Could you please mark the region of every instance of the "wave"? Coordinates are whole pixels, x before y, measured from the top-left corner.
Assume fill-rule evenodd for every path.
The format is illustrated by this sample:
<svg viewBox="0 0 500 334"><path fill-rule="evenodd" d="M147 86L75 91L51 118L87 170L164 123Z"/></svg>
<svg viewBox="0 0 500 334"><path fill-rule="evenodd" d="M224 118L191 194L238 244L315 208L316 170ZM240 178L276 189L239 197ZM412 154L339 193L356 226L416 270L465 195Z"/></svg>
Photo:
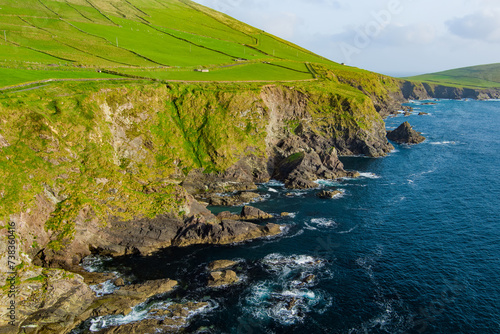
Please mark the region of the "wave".
<svg viewBox="0 0 500 334"><path fill-rule="evenodd" d="M326 227L328 228L337 227L338 225L333 219L321 218L314 218L310 220L310 223L315 225L319 227Z"/></svg>
<svg viewBox="0 0 500 334"><path fill-rule="evenodd" d="M378 179L382 178L374 173L370 172L362 172L364 173L360 173L360 177L364 178L373 179Z"/></svg>
<svg viewBox="0 0 500 334"><path fill-rule="evenodd" d="M285 187L285 184L282 182L275 180L271 180L265 183L262 183L262 185L269 187Z"/></svg>
<svg viewBox="0 0 500 334"><path fill-rule="evenodd" d="M102 296L111 294L119 288L114 284L112 280L108 280L104 282L97 284L89 285L90 289L95 292L97 298L98 297L102 297Z"/></svg>
<svg viewBox="0 0 500 334"><path fill-rule="evenodd" d="M333 187L342 185L339 182L332 180L319 179L313 182L321 186L326 187Z"/></svg>
<svg viewBox="0 0 500 334"><path fill-rule="evenodd" d="M430 142L431 145L454 145L458 144L457 142L453 141L443 141L441 142Z"/></svg>
<svg viewBox="0 0 500 334"><path fill-rule="evenodd" d="M324 260L309 255L293 255L287 256L273 252L261 260L262 267L274 276L270 279L258 282L248 288L248 295L242 300L244 312L250 315L255 320L263 324L274 321L282 325L291 325L303 322L309 313L324 313L333 303L332 298L328 293L316 288L319 279L318 275L322 275Z"/></svg>

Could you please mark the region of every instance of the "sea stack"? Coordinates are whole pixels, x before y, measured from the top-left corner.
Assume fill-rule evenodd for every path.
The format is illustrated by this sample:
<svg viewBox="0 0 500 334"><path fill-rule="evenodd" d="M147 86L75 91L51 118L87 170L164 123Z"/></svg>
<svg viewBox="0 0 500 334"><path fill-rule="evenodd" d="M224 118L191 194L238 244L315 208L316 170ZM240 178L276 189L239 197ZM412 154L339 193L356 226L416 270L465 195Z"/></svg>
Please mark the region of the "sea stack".
<svg viewBox="0 0 500 334"><path fill-rule="evenodd" d="M392 141L402 144L402 143L409 144L418 144L424 141L426 138L422 136L419 132L415 131L408 122L405 122L396 129L392 131L387 131L387 138Z"/></svg>

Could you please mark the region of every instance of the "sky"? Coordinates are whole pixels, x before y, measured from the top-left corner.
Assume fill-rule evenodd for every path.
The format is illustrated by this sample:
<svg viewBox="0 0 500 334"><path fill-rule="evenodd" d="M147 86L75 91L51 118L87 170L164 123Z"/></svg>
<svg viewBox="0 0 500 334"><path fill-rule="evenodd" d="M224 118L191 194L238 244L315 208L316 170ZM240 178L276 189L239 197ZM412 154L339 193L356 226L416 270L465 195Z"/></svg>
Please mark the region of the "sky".
<svg viewBox="0 0 500 334"><path fill-rule="evenodd" d="M199 3L227 14L246 23L299 45L331 60L393 76L407 76L481 64L500 63L500 0L194 0Z"/></svg>

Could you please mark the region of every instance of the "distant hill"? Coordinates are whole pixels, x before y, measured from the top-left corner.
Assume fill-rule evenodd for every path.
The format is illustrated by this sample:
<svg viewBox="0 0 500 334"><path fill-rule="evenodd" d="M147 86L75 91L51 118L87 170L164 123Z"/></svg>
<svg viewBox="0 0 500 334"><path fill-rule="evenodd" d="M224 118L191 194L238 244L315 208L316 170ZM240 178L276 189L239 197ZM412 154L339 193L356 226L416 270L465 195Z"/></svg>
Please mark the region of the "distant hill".
<svg viewBox="0 0 500 334"><path fill-rule="evenodd" d="M476 89L489 88L500 88L500 63L495 64L483 65L455 69L434 73L410 77L404 78L413 81L418 81L449 86L463 87Z"/></svg>
<svg viewBox="0 0 500 334"><path fill-rule="evenodd" d="M314 79L314 74L306 63L319 63L341 66L307 50L234 19L226 15L188 0L0 0L0 87L51 78L108 78L118 76L134 76L169 80L232 81L259 80L299 80Z"/></svg>

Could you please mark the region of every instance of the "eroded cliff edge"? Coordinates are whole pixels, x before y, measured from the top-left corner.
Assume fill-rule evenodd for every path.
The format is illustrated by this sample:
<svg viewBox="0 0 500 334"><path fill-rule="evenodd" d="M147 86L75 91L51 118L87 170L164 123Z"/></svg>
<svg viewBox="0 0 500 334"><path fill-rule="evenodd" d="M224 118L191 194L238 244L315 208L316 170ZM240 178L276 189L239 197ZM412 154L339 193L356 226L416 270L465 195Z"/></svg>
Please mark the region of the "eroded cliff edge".
<svg viewBox="0 0 500 334"><path fill-rule="evenodd" d="M16 283L20 290L16 326L25 325L37 309L39 322L48 322L37 330L62 333L79 321L78 315L92 307L92 294L79 275L53 271L52 267L73 269L91 252L117 256L131 253L150 254L164 247L208 243L223 244L280 234L280 226L271 223L221 220L208 211L203 203L210 194L227 191L248 191L256 188L256 184L274 178L293 188L315 187L314 180L319 178L332 179L353 174L344 169L337 155L383 156L393 148L386 140L382 116L396 110L401 98L397 81L367 72L355 77L351 74L333 73L318 67L319 81L275 84L242 83L238 84L163 84L159 83L94 85L90 84L62 84L34 92L10 93L0 107L0 134L1 218L3 227L12 222L16 227ZM71 286L71 291L80 291L84 306L74 308L76 303L60 287ZM2 243L2 266L7 263L8 243ZM73 311L61 315L55 305L63 305ZM9 321L7 313L2 313L2 326ZM2 284L8 289L7 274L2 275ZM3 306L10 302L5 293L1 300ZM8 229L1 232L7 241Z"/></svg>

